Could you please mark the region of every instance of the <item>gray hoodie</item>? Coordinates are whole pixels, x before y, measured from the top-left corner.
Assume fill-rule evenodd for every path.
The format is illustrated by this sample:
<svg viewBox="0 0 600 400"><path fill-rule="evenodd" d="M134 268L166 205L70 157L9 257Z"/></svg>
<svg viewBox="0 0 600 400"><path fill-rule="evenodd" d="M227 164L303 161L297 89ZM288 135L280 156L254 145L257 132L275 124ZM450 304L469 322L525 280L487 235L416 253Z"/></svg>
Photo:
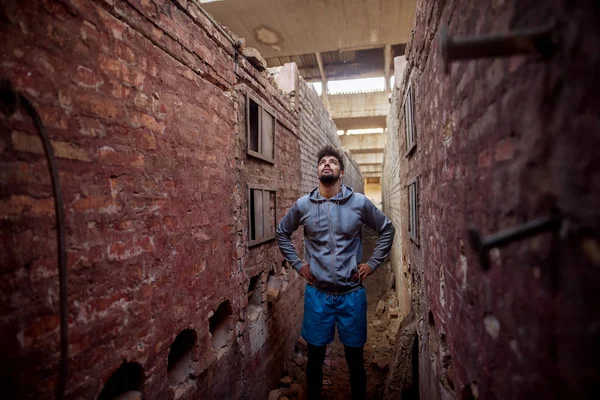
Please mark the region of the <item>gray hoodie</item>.
<svg viewBox="0 0 600 400"><path fill-rule="evenodd" d="M304 263L298 256L291 240L291 235L300 225L304 226L305 259L310 265L311 272L317 279L317 288L330 293L342 293L351 291L360 287L358 283L351 280L352 275L357 272L357 265L362 261L362 240L361 227L365 224L380 234L372 255L367 264L374 270L382 263L389 252L394 238L395 230L390 220L362 194L354 192L352 188L342 184L341 192L329 200L321 196L317 187L296 202L280 222L276 231L279 247L285 259L299 272Z"/></svg>

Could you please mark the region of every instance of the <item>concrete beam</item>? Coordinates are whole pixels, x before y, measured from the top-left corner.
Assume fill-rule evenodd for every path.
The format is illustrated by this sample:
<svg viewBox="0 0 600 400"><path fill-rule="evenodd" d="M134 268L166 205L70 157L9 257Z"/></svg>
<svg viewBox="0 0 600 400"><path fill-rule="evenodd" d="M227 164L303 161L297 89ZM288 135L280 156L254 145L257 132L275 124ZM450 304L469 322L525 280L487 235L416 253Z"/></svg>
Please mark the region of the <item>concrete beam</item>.
<svg viewBox="0 0 600 400"><path fill-rule="evenodd" d="M382 173L380 172L363 172L361 171L363 175L363 178L380 177L382 176Z"/></svg>
<svg viewBox="0 0 600 400"><path fill-rule="evenodd" d="M334 121L337 127L342 130L355 129L378 128L386 128L386 116L373 116L369 117L347 118L335 118Z"/></svg>
<svg viewBox="0 0 600 400"><path fill-rule="evenodd" d="M364 166L371 166L378 167L383 164L377 163L362 163L359 165Z"/></svg>
<svg viewBox="0 0 600 400"><path fill-rule="evenodd" d="M384 90L380 92L358 93L331 95L329 97L330 107L330 112L333 119L340 118L354 118L380 116L384 117L389 114L390 106L388 95Z"/></svg>
<svg viewBox="0 0 600 400"><path fill-rule="evenodd" d="M368 164L359 164L359 167L362 173L374 172L378 173L382 173L383 168L381 164L376 165Z"/></svg>
<svg viewBox="0 0 600 400"><path fill-rule="evenodd" d="M353 157L356 162L360 165L361 164L382 164L383 162L383 153L370 153L368 154L353 154Z"/></svg>
<svg viewBox="0 0 600 400"><path fill-rule="evenodd" d="M361 63L357 62L349 62L344 64L323 64L324 71L328 79L348 79L372 77L379 77L383 75L383 70L380 66L368 68ZM320 74L317 67L309 66L300 68L301 75L307 80L320 80ZM278 62L280 58L276 58L274 62Z"/></svg>
<svg viewBox="0 0 600 400"><path fill-rule="evenodd" d="M359 148L351 150L351 152L353 155L358 154L372 154L383 153L384 149L385 148L368 148L362 149ZM339 137L342 138L342 136Z"/></svg>
<svg viewBox="0 0 600 400"><path fill-rule="evenodd" d="M386 134L357 134L349 135L345 135L340 137L343 146L350 150L354 153L358 150L372 150L372 152L382 152L385 147L386 143Z"/></svg>

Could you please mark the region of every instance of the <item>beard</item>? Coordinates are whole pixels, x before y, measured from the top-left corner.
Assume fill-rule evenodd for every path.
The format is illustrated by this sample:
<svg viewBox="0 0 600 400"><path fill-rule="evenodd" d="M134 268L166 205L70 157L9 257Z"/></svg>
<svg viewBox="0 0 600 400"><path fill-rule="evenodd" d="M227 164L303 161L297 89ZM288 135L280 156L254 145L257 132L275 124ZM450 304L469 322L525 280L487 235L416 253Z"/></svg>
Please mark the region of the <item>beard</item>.
<svg viewBox="0 0 600 400"><path fill-rule="evenodd" d="M339 173L337 176L332 173L330 174L322 174L319 178L320 182L324 183L325 184L329 184L334 183L339 180L340 176Z"/></svg>

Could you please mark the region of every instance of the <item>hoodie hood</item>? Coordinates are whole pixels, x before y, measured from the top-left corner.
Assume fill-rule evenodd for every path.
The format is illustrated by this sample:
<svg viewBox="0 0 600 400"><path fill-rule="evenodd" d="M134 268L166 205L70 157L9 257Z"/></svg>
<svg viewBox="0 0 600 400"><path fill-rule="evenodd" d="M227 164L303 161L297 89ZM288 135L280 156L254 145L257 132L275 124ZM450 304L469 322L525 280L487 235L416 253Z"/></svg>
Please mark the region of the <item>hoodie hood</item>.
<svg viewBox="0 0 600 400"><path fill-rule="evenodd" d="M336 195L329 199L326 198L320 195L319 191L319 187L314 188L309 194L308 197L311 202L317 204L316 222L319 223L321 219L321 205L326 202L333 202L338 205L346 203L354 193L352 188L343 184L342 183L340 193L336 194ZM338 216L338 222L340 219L339 217L340 209L338 206L337 210Z"/></svg>
<svg viewBox="0 0 600 400"><path fill-rule="evenodd" d="M313 202L318 203L322 203L328 201L334 201L341 204L347 201L354 193L353 188L342 184L340 193L339 193L330 199L326 199L326 198L320 195L318 187L314 188L309 194L309 199Z"/></svg>

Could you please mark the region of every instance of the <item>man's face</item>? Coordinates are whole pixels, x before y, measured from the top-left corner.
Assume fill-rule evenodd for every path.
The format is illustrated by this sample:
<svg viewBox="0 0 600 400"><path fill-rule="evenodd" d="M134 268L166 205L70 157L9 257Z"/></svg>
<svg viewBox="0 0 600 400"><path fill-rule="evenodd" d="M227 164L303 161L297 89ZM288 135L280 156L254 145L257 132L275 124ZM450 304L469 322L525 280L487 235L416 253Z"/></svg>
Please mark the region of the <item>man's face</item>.
<svg viewBox="0 0 600 400"><path fill-rule="evenodd" d="M332 183L337 181L343 173L340 168L338 160L333 156L325 156L319 160L318 167L318 174L319 180L323 183Z"/></svg>

